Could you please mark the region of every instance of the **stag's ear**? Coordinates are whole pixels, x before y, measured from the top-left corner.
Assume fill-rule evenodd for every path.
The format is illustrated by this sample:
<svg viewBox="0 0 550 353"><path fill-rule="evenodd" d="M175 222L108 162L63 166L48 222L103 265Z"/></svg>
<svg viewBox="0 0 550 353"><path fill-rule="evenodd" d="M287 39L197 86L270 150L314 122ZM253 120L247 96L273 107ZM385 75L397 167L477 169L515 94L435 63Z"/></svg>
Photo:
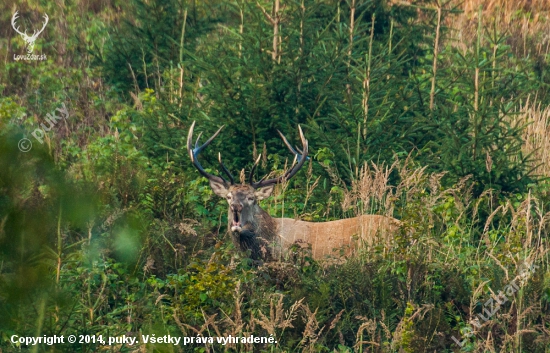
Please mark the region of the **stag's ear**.
<svg viewBox="0 0 550 353"><path fill-rule="evenodd" d="M270 185L268 186L261 187L257 189L256 189L254 193L257 199L258 200L262 200L269 197L273 191L275 185Z"/></svg>
<svg viewBox="0 0 550 353"><path fill-rule="evenodd" d="M229 192L229 191L225 183L212 180L212 179L209 180L210 184L210 185L215 194L223 198L225 198Z"/></svg>

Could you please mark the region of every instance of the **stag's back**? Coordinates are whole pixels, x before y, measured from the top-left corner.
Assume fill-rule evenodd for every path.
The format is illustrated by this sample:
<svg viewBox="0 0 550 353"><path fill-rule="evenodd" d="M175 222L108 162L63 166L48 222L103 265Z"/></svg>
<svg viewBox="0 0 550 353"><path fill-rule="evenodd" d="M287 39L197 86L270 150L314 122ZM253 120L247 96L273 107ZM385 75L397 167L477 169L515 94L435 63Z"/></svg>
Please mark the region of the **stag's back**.
<svg viewBox="0 0 550 353"><path fill-rule="evenodd" d="M362 244L372 245L376 240L386 244L399 228L399 221L393 218L377 215L364 215L352 218L327 222L308 222L287 218L278 218L274 219L278 226L278 235L280 239L280 244L283 249L287 249L294 244L311 244L312 256L316 259L324 259L327 255L334 256L339 256L343 250L345 255L349 256Z"/></svg>

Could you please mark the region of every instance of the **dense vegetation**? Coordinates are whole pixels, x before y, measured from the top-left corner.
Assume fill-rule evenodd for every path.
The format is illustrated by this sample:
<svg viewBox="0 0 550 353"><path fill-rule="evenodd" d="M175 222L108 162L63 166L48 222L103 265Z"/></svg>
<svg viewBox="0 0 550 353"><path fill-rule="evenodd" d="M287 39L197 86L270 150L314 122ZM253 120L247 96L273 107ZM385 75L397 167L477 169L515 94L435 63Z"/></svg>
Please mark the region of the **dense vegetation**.
<svg viewBox="0 0 550 353"><path fill-rule="evenodd" d="M28 2L19 0L0 4L0 245L0 352L220 352L550 352L550 286L548 220L550 161L550 4L543 0L520 1L268 0L137 0ZM235 172L250 169L255 158L262 153L259 173L281 173L292 162L276 130L297 143L300 123L309 141L311 159L299 174L261 205L271 214L321 222L369 213L396 216L403 224L391 245L370 246L343 264L328 265L314 261L305 249L283 263L256 264L234 249L227 235L227 203L214 195L205 180L193 169L185 148L187 132L193 120L206 137L225 124L223 132L204 153L203 165L218 173L217 152L221 151L225 164ZM194 337L275 336L274 344L113 344L83 343L29 346L11 343L11 336L73 335L138 336L144 335ZM36 41L34 54L46 54L47 60L15 60L26 52L25 43L10 25L16 9L20 28L39 29L45 12L51 19ZM29 152L22 152L22 137L33 143ZM47 114L61 116L48 130Z"/></svg>

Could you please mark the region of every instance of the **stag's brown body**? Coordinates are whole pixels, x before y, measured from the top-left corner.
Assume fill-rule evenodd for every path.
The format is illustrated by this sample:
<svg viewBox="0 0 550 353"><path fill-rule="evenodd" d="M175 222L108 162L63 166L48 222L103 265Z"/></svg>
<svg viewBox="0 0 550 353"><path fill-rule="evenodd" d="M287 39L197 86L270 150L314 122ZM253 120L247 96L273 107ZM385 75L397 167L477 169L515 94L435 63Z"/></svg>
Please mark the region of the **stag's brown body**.
<svg viewBox="0 0 550 353"><path fill-rule="evenodd" d="M392 218L379 215L363 215L353 218L324 222L309 222L286 218L281 218L275 219L282 248L286 249L296 243L303 244L310 244L313 258L318 259L322 259L328 257L338 257L341 255L351 256L361 245L372 245L379 241L385 243L390 240L390 236L398 230L398 221Z"/></svg>
<svg viewBox="0 0 550 353"><path fill-rule="evenodd" d="M266 218L255 234L255 240L251 242L249 237L243 238L242 233L232 232L232 239L236 247L242 251L250 251L252 258L268 260L284 260L289 249L295 246L304 247L311 246L311 254L314 259L319 260L353 255L362 245L372 245L378 242L388 243L391 235L399 230L398 221L392 218L378 215L363 215L352 218L326 222L310 222L286 218Z"/></svg>
<svg viewBox="0 0 550 353"><path fill-rule="evenodd" d="M303 246L311 246L312 258L319 259L344 255L351 255L361 244L372 244L376 241L388 242L398 228L399 221L393 218L377 215L364 215L352 218L327 222L309 222L286 218L273 218L258 205L258 201L270 196L275 185L292 177L302 166L307 158L308 150L308 143L299 127L303 150L298 153L281 133L282 139L296 158L291 168L281 177L253 182L253 175L260 158L256 160L249 177L249 183L235 184L232 176L219 157L220 166L229 178L229 181L206 172L197 160L197 156L220 132L221 128L203 145L199 147L198 140L193 149L191 142L194 126L193 122L188 135L188 149L190 157L198 171L208 179L215 194L228 200L229 208L228 212L229 230L233 243L239 250L249 252L252 259L268 261L284 259L287 252L293 245Z"/></svg>

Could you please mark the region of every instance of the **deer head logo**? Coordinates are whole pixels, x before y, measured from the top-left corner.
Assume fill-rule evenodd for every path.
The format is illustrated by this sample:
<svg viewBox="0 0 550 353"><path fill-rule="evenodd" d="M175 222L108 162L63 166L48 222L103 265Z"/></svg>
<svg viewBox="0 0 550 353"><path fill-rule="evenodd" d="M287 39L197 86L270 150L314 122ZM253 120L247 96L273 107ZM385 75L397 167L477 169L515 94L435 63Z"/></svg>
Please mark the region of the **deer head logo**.
<svg viewBox="0 0 550 353"><path fill-rule="evenodd" d="M16 26L16 21L18 18L18 12L16 11L12 18L11 22L12 26L17 33L21 35L26 44L28 54L32 54L34 47L35 42L39 34L42 33L49 20L47 14L44 14L44 19L45 19L44 23L42 27L39 31L35 30L31 36L27 35L27 31L23 32L19 31L19 26Z"/></svg>

